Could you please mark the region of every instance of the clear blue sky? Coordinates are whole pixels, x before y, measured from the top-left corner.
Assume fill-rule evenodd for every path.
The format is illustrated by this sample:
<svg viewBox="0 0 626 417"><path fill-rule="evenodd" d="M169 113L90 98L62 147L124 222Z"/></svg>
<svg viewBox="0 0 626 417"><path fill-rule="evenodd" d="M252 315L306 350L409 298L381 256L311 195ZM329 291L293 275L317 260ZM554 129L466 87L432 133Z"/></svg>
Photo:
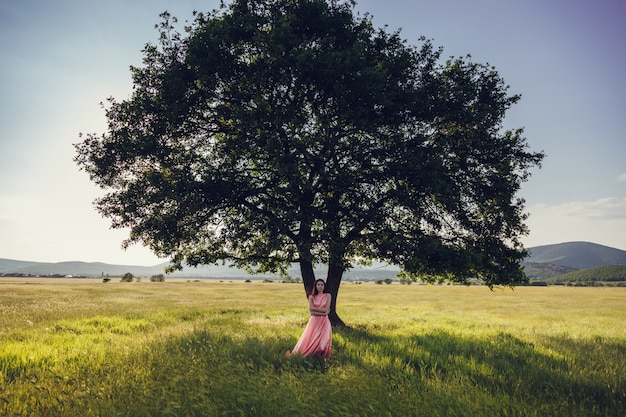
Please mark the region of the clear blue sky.
<svg viewBox="0 0 626 417"><path fill-rule="evenodd" d="M626 105L626 83L622 75L626 69L626 3L622 0L517 0L361 0L356 10L373 14L375 25L402 30L402 37L417 45L422 34L444 49L444 56L471 54L475 61L492 63L510 86L510 93L521 93L522 100L508 113L506 128L524 127L531 148L548 153L543 165L523 187L521 194L526 200L531 234L523 240L527 247L569 241L589 241L626 250L626 146L624 124ZM111 0L106 2L91 0L0 0L0 258L54 262L72 260L149 265L161 262L140 245L123 252L119 245L129 232L109 229L109 222L96 214L91 202L102 192L74 165L72 143L79 142L79 132L103 133L107 127L104 112L98 104L108 97L128 98L132 88L129 65L140 65L144 43L156 41L159 13L167 9L183 23L194 9L204 11L215 8L219 1Z"/></svg>

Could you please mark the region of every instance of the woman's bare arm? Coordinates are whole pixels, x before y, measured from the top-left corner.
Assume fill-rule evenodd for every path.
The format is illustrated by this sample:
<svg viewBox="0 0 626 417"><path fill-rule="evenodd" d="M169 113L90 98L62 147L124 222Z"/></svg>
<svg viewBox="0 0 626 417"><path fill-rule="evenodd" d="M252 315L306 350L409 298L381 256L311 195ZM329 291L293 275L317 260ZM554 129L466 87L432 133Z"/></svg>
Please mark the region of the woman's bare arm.
<svg viewBox="0 0 626 417"><path fill-rule="evenodd" d="M313 299L312 295L309 299L309 310L311 314L311 315L320 316L328 315L330 311L331 299L332 296L329 294L327 294L325 306L320 308L313 305Z"/></svg>

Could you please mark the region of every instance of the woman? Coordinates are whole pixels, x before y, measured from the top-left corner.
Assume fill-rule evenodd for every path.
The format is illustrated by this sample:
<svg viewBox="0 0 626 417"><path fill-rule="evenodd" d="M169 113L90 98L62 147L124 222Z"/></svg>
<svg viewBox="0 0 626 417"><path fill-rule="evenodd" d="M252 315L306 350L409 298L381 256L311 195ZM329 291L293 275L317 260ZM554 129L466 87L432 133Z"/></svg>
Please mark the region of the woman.
<svg viewBox="0 0 626 417"><path fill-rule="evenodd" d="M330 358L332 339L332 335L331 324L328 315L330 311L331 301L331 294L324 293L325 283L321 278L315 281L314 289L309 297L309 310L311 315L302 335L296 344L293 350L286 353L287 357L294 355L309 356L316 355L326 359Z"/></svg>

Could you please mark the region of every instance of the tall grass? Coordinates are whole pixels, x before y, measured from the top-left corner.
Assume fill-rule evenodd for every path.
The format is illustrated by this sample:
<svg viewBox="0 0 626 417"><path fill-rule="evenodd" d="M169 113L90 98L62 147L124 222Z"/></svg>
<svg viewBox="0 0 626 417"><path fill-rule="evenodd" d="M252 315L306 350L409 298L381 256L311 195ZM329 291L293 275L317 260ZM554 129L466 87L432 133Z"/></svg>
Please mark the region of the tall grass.
<svg viewBox="0 0 626 417"><path fill-rule="evenodd" d="M286 359L283 353L294 345L308 318L303 290L299 285L232 282L100 283L94 280L0 280L0 415L27 416L528 416L626 416L626 289L534 287L491 291L483 287L344 285L339 295L339 313L351 327L334 330L332 360Z"/></svg>

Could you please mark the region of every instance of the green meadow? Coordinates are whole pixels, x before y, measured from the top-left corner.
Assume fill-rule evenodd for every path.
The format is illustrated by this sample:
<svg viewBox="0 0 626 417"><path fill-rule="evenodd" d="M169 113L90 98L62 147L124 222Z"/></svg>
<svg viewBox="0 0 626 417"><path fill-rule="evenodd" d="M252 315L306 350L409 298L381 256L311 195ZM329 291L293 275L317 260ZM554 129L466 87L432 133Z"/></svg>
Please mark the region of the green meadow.
<svg viewBox="0 0 626 417"><path fill-rule="evenodd" d="M332 358L328 362L312 359L285 359L284 352L295 344L308 318L306 301L300 284L188 281L123 283L86 279L0 279L0 415L15 416L457 416L605 416L622 417L626 415L626 288L519 287L514 290L451 286L343 284L339 296L338 313L350 327L334 329Z"/></svg>

